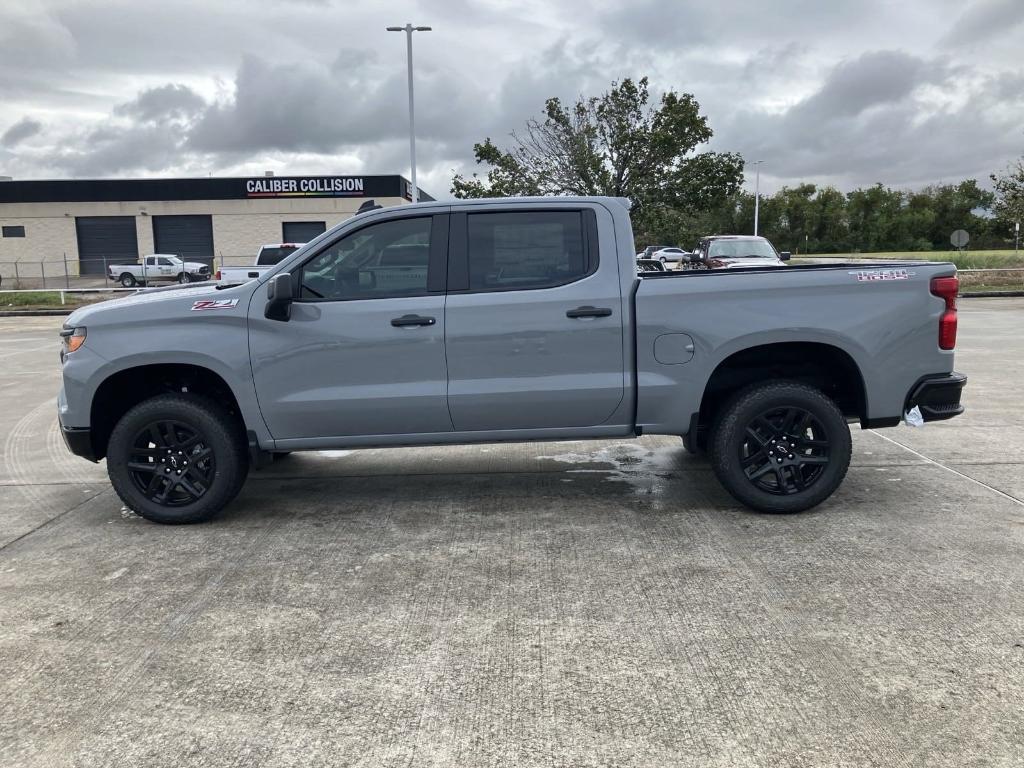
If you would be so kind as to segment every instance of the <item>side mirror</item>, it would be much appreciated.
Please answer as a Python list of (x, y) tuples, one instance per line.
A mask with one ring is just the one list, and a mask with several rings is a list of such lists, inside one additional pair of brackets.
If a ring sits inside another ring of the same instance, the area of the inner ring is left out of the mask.
[(275, 275), (268, 283), (268, 299), (265, 309), (265, 318), (284, 322), (290, 320), (290, 308), (294, 298), (292, 277), (289, 273)]
[(789, 261), (791, 257), (791, 252), (785, 251), (784, 252), (780, 252), (779, 256), (782, 261)]

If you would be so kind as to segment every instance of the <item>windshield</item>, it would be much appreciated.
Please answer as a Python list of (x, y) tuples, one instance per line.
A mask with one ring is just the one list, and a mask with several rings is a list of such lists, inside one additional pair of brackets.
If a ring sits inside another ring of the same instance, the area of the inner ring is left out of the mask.
[(710, 243), (708, 253), (708, 258), (768, 258), (777, 259), (778, 257), (772, 245), (765, 238), (751, 238), (749, 239), (729, 239), (715, 240)]

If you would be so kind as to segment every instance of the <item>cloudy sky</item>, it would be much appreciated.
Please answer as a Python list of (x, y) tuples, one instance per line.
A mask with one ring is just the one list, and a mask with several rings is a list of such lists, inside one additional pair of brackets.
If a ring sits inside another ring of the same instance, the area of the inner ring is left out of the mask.
[(263, 173), (408, 173), (405, 39), (383, 28), (409, 21), (435, 29), (415, 36), (418, 154), (421, 187), (437, 197), (447, 196), (453, 170), (473, 171), (472, 144), (489, 135), (500, 143), (529, 116), (539, 114), (545, 97), (599, 93), (615, 79), (648, 75), (655, 90), (674, 89), (695, 94), (716, 133), (710, 147), (764, 160), (762, 182), (769, 189), (806, 180), (845, 188), (880, 182), (904, 188), (971, 177), (983, 180), (1024, 152), (1024, 8), (1019, 0), (576, 0), (392, 0), (2, 0), (0, 15), (0, 174), (23, 178), (243, 175)]

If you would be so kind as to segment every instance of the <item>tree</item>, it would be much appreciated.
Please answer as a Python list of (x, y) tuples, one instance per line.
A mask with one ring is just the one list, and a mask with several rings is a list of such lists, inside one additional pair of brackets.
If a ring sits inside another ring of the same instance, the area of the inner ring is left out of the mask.
[(995, 199), (993, 209), (997, 218), (1008, 228), (1019, 222), (1024, 223), (1024, 158), (1020, 158), (1001, 175), (992, 174), (991, 178), (994, 184)]
[(581, 98), (572, 106), (565, 106), (557, 97), (546, 100), (543, 120), (529, 119), (522, 134), (512, 132), (510, 149), (502, 150), (489, 137), (473, 146), (476, 162), (490, 166), (485, 179), (475, 173), (468, 179), (457, 173), (453, 179), (451, 191), (458, 198), (524, 195), (603, 195), (628, 198), (633, 203), (632, 218), (638, 242), (686, 229), (689, 221), (720, 204), (738, 189), (743, 177), (743, 160), (737, 153), (693, 152), (713, 135), (692, 94), (664, 93), (657, 106), (651, 104), (647, 77), (635, 82), (628, 78), (613, 84), (611, 90), (597, 97)]

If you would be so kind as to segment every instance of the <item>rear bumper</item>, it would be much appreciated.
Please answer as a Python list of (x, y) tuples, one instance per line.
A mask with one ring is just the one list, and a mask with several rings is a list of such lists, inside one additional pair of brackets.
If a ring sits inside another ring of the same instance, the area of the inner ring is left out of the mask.
[(963, 413), (965, 408), (960, 404), (961, 393), (968, 379), (965, 375), (955, 372), (945, 374), (925, 376), (917, 382), (908, 395), (905, 410), (909, 411), (916, 406), (920, 409), (924, 421), (936, 421), (952, 418)]

